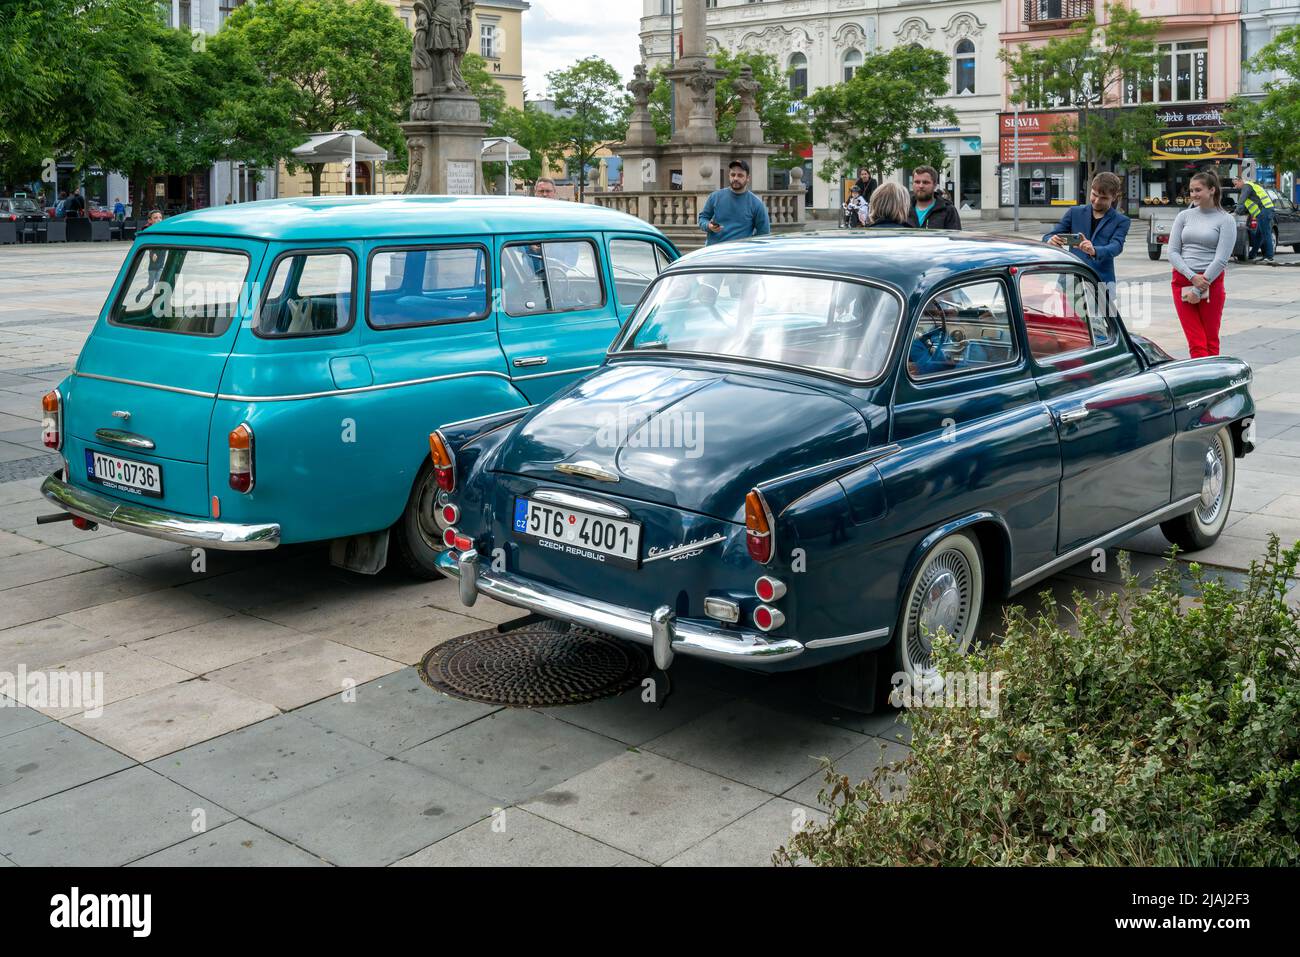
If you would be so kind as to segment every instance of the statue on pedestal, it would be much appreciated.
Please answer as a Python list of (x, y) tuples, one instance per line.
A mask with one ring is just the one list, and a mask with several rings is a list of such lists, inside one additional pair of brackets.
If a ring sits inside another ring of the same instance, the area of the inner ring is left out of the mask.
[(427, 120), (432, 118), (434, 96), (440, 93), (469, 93), (469, 88), (461, 72), (461, 63), (472, 33), (473, 0), (415, 0), (414, 9), (416, 24), (414, 31), (412, 57), (413, 89), (411, 120)]
[(761, 144), (763, 135), (760, 118), (756, 109), (756, 97), (762, 86), (754, 79), (752, 68), (748, 66), (743, 66), (739, 75), (731, 84), (740, 101), (740, 108), (737, 114), (735, 128), (732, 139), (733, 143), (748, 144)]

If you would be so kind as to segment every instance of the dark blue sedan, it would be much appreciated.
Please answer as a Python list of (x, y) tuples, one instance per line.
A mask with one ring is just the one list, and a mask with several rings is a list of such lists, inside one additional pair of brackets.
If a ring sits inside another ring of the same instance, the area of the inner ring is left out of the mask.
[(480, 595), (652, 646), (660, 668), (682, 653), (770, 671), (828, 665), (860, 684), (863, 707), (884, 674), (920, 680), (933, 670), (931, 641), (942, 629), (964, 650), (971, 640), (983, 603), (995, 602), (1152, 525), (1188, 551), (1212, 544), (1227, 522), (1237, 459), (1251, 449), (1250, 367), (1228, 356), (1175, 361), (1146, 339), (1127, 333), (1089, 267), (1052, 246), (952, 233), (874, 232), (756, 239), (700, 250), (668, 268), (651, 285), (598, 371), (535, 408), (450, 425), (430, 436), (447, 550), (438, 561), (469, 605)]

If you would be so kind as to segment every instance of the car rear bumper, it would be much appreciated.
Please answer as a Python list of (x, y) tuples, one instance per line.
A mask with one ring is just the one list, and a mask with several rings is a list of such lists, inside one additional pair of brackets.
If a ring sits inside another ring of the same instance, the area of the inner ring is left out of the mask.
[(657, 666), (667, 668), (676, 653), (757, 667), (790, 659), (803, 653), (804, 645), (793, 639), (769, 636), (760, 632), (723, 628), (697, 620), (676, 619), (667, 605), (648, 613), (601, 601), (484, 567), (474, 549), (462, 553), (451, 549), (437, 556), (437, 567), (446, 576), (459, 581), (461, 602), (471, 606), (480, 594), (553, 618), (578, 624), (628, 640), (653, 647)]
[(123, 530), (188, 545), (226, 550), (265, 550), (277, 547), (280, 542), (280, 524), (238, 524), (178, 515), (150, 508), (144, 505), (117, 500), (91, 490), (75, 486), (52, 474), (43, 483), (41, 491), (45, 498), (65, 511), (93, 522)]

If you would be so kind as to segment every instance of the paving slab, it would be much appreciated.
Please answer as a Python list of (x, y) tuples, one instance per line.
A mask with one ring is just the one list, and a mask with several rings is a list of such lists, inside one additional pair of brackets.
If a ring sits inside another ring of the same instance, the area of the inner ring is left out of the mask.
[(327, 862), (242, 819), (238, 819), (208, 830), (204, 833), (133, 862), (128, 867), (326, 867)]
[(97, 537), (82, 541), (76, 541), (58, 546), (64, 551), (107, 564), (121, 566), (125, 563), (137, 559), (161, 555), (175, 555), (188, 566), (190, 549), (177, 543), (136, 534), (125, 534), (106, 537)]
[[(123, 755), (62, 724), (51, 721), (0, 737), (0, 811), (7, 811), (132, 766), (135, 762)], [(4, 817), (0, 814), (0, 835), (5, 831)]]
[(291, 715), (281, 715), (150, 762), (148, 767), (244, 816), (316, 787), (336, 777), (383, 760), (385, 755)]
[(816, 769), (820, 757), (838, 758), (862, 743), (862, 737), (856, 733), (777, 711), (749, 702), (732, 702), (648, 743), (644, 747), (656, 753), (775, 794), (783, 792)]
[(312, 628), (312, 634), (408, 665), (418, 663), (429, 650), (455, 637), (482, 630), (489, 626), (482, 620), (451, 612), (434, 606), (390, 607), (382, 602), (362, 613), (346, 615), (333, 625), (317, 625)]
[(236, 614), (131, 644), (132, 649), (197, 674), (205, 674), (273, 652), (285, 650), (310, 639), (309, 635), (243, 614)]
[[(121, 647), (114, 647), (54, 665), (46, 669), (52, 672), (62, 672), (95, 676), (102, 684), (103, 699), (100, 705), (105, 705), (189, 680), (195, 676), (190, 673), (166, 663)], [(66, 718), (89, 709), (84, 701), (77, 704), (54, 706), (40, 706), (36, 709), (56, 718)]]
[(118, 645), (115, 640), (85, 629), (59, 618), (46, 618), (0, 631), (0, 669), (13, 672), (19, 664), (24, 664), (29, 670), (83, 657)]
[(8, 698), (0, 698), (0, 738), (49, 722), (53, 719), (35, 710), (19, 704)]
[(528, 811), (652, 863), (662, 864), (764, 803), (771, 797), (763, 792), (647, 751), (628, 751), (554, 787), (523, 807)]
[[(854, 785), (869, 779), (882, 765), (893, 765), (906, 759), (910, 752), (908, 747), (898, 742), (872, 738), (833, 762), (837, 774), (847, 776)], [(825, 772), (821, 768), (785, 792), (783, 797), (813, 808), (826, 809), (818, 799), (818, 794), (826, 785)], [(881, 781), (882, 793), (889, 800), (899, 799), (905, 794), (906, 784), (905, 776), (891, 772)]]
[(196, 678), (180, 684), (171, 685), (108, 705), (98, 717), (79, 715), (65, 719), (67, 724), (138, 761), (145, 762), (273, 717), (279, 713), (274, 706), (230, 688)]
[(401, 761), (390, 758), (336, 778), (275, 805), (250, 814), (250, 819), (256, 824), (336, 864), (347, 866), (376, 866), (390, 864), (493, 813), (494, 799)]
[(713, 711), (734, 698), (729, 694), (706, 684), (692, 676), (679, 678), (673, 674), (666, 688), (660, 676), (656, 676), (655, 699), (647, 702), (644, 697), (648, 689), (640, 686), (616, 696), (588, 703), (545, 709), (541, 713), (630, 745), (640, 745)]
[(646, 862), (519, 808), (509, 808), (394, 863), (400, 867), (593, 867), (646, 866)]
[(8, 531), (0, 531), (0, 559), (7, 559), (15, 556), (24, 555), (51, 547)]
[(774, 798), (745, 816), (721, 829), (667, 862), (665, 866), (722, 867), (771, 867), (773, 853), (788, 842), (793, 835), (811, 823), (823, 823), (827, 817), (823, 813), (781, 798)]
[(460, 700), (435, 692), (422, 682), (415, 668), (406, 668), (392, 674), (370, 681), (356, 688), (354, 697), (336, 694), (294, 712), (296, 716), (325, 729), (333, 731), (390, 756), (395, 756), (427, 741), (499, 710), (496, 706)]
[(243, 661), (209, 673), (208, 680), (227, 685), (268, 702), (286, 711), (357, 686), (374, 678), (399, 670), (399, 663), (337, 643), (317, 638), (309, 638), (281, 650)]
[(8, 628), (154, 590), (154, 586), (138, 577), (114, 568), (105, 567), (94, 569), (77, 574), (8, 589), (0, 606), (0, 629)]
[(402, 760), (493, 797), (501, 805), (521, 802), (626, 750), (621, 743), (526, 709), (502, 709), (478, 720), (401, 753)]
[(233, 819), (230, 812), (139, 765), (0, 815), (0, 850), (21, 866), (70, 866), (97, 867), (122, 865), (189, 838), (199, 820), (211, 829)]
[(123, 644), (139, 641), (231, 615), (231, 611), (213, 603), (175, 589), (164, 589), (64, 614), (61, 618), (86, 629), (103, 633)]

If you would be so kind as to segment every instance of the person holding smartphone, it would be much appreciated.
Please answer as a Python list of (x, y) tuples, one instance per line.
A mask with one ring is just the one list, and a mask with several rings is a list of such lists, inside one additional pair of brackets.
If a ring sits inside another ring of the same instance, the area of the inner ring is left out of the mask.
[(1115, 173), (1103, 172), (1094, 176), (1089, 189), (1089, 203), (1073, 207), (1064, 213), (1059, 222), (1042, 237), (1043, 241), (1068, 250), (1074, 255), (1094, 268), (1113, 296), (1116, 279), (1114, 260), (1122, 253), (1130, 225), (1129, 217), (1117, 208), (1122, 191), (1122, 181)]
[(729, 186), (715, 191), (708, 197), (698, 219), (699, 228), (706, 232), (706, 245), (770, 233), (770, 221), (764, 202), (748, 189), (750, 168), (744, 160), (731, 160), (728, 172)]

